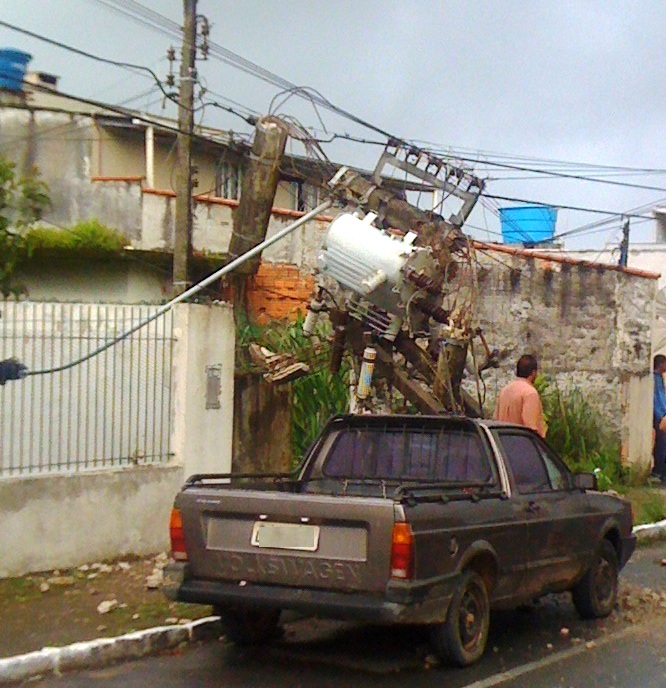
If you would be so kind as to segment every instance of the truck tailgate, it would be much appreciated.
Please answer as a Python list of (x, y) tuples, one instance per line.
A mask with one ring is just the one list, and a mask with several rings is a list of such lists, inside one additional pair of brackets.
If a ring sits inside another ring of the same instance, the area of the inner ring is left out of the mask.
[(187, 490), (179, 495), (176, 506), (181, 510), (189, 559), (191, 576), (203, 579), (260, 583), (302, 588), (319, 588), (327, 590), (381, 592), (385, 590), (389, 574), (392, 530), (395, 506), (393, 500), (380, 498), (288, 494), (266, 491), (203, 487)]

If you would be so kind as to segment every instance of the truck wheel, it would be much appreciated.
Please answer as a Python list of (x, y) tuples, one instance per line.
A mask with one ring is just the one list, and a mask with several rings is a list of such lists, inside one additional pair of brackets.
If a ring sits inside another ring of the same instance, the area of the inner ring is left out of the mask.
[(607, 616), (612, 612), (617, 600), (619, 568), (617, 554), (610, 540), (604, 539), (591, 566), (580, 581), (572, 591), (573, 603), (579, 615), (585, 619), (599, 618)]
[(466, 570), (463, 574), (450, 603), (445, 622), (432, 629), (431, 641), (436, 652), (441, 658), (461, 667), (468, 666), (479, 660), (484, 652), (488, 636), (490, 613), (488, 594), (482, 578), (473, 570)]
[(220, 607), (215, 610), (220, 616), (220, 621), (227, 639), (238, 645), (250, 645), (261, 644), (275, 636), (279, 624), (280, 610), (237, 607)]

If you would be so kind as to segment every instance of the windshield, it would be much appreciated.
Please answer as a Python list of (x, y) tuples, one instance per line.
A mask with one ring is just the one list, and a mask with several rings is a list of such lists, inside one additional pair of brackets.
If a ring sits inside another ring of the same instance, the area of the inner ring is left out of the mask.
[(401, 480), (472, 483), (487, 483), (495, 477), (482, 440), (475, 431), (460, 428), (432, 429), (400, 428), (396, 429), (376, 428), (348, 428), (341, 431), (333, 445), (323, 465), (323, 474), (328, 477), (354, 479)]

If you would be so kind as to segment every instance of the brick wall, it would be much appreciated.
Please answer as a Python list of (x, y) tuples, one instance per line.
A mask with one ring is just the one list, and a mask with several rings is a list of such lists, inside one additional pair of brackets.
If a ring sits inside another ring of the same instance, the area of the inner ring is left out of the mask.
[(262, 262), (256, 275), (249, 280), (247, 294), (249, 308), (252, 314), (260, 322), (272, 319), (291, 319), (296, 318), (299, 312), (304, 313), (311, 296), (313, 285), (313, 279), (310, 274), (294, 265)]

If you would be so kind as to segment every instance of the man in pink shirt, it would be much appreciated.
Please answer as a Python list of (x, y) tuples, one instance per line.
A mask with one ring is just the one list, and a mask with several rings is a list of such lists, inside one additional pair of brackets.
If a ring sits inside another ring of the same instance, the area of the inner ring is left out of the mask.
[(496, 420), (519, 424), (535, 430), (541, 437), (545, 437), (545, 427), (541, 400), (538, 392), (533, 385), (537, 375), (537, 360), (535, 356), (526, 353), (520, 357), (517, 363), (517, 378), (505, 386), (499, 393), (495, 415)]

